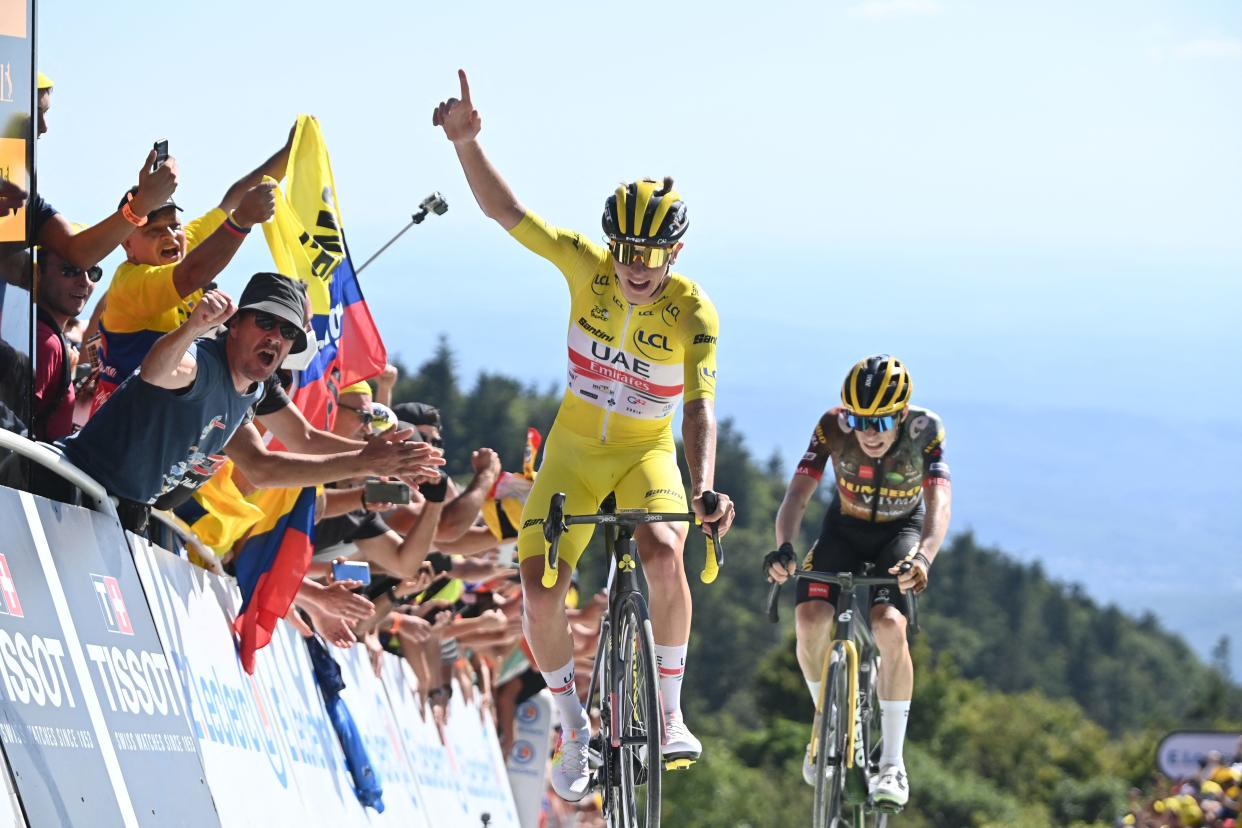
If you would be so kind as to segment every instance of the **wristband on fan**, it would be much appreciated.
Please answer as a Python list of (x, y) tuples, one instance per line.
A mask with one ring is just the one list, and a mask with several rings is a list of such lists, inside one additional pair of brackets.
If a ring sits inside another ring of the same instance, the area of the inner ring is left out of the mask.
[(234, 235), (242, 239), (251, 232), (251, 228), (242, 226), (235, 221), (231, 212), (225, 219), (224, 224), (225, 228)]
[(134, 212), (130, 204), (132, 197), (132, 193), (129, 198), (121, 207), (120, 211), (124, 219), (135, 227), (141, 227), (145, 225), (148, 220), (146, 216), (140, 216)]

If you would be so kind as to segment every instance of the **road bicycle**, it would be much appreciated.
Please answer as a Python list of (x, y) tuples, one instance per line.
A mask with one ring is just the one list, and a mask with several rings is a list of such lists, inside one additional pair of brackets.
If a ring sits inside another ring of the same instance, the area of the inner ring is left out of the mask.
[[(608, 605), (601, 622), (599, 641), (587, 696), (588, 704), (598, 694), (600, 733), (591, 740), (592, 787), (603, 792), (603, 812), (612, 828), (657, 828), (660, 824), (662, 771), (688, 768), (695, 760), (687, 757), (661, 757), (663, 720), (652, 630), (646, 601), (638, 583), (639, 556), (633, 534), (637, 526), (662, 522), (698, 522), (694, 513), (649, 512), (643, 509), (615, 509), (615, 499), (610, 495), (596, 515), (564, 515), (565, 494), (559, 492), (552, 497), (543, 532), (548, 545), (542, 580), (545, 587), (554, 587), (558, 576), (558, 544), (561, 536), (570, 526), (584, 524), (605, 525), (604, 542), (611, 561), (607, 586)], [(706, 563), (699, 578), (705, 583), (713, 583), (724, 560), (724, 551), (714, 524), (707, 542)], [(703, 493), (704, 509), (714, 513), (718, 502), (714, 492)]]
[[(855, 589), (861, 587), (899, 587), (897, 576), (869, 576), (873, 564), (865, 564), (862, 573), (827, 573), (805, 570), (796, 571), (788, 580), (840, 585), (834, 636), (821, 673), (821, 687), (811, 739), (811, 757), (815, 764), (814, 828), (886, 828), (889, 815), (901, 811), (878, 804), (870, 797), (868, 780), (878, 772), (882, 745), (876, 688), (880, 655), (867, 620), (869, 608), (865, 609), (861, 620), (855, 618)], [(779, 620), (778, 605), (781, 583), (771, 584), (767, 606), (768, 619), (775, 624)], [(906, 592), (911, 631), (917, 631), (917, 597), (911, 590)]]

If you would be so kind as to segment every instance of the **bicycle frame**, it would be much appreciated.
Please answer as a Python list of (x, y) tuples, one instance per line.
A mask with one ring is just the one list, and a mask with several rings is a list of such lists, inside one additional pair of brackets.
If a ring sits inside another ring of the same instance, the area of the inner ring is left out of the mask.
[[(543, 532), (549, 544), (542, 581), (547, 588), (555, 585), (559, 571), (558, 551), (560, 536), (572, 525), (592, 524), (605, 526), (604, 542), (611, 560), (607, 585), (608, 607), (601, 621), (599, 640), (587, 694), (588, 702), (599, 694), (601, 718), (600, 745), (603, 753), (596, 785), (604, 790), (606, 812), (618, 808), (617, 796), (625, 797), (621, 813), (637, 807), (633, 787), (646, 784), (649, 799), (647, 811), (649, 820), (654, 809), (656, 825), (659, 821), (660, 773), (666, 761), (659, 754), (659, 738), (654, 739), (655, 762), (651, 760), (653, 729), (657, 735), (663, 734), (663, 715), (659, 701), (658, 680), (646, 601), (639, 586), (637, 545), (633, 535), (638, 526), (660, 522), (698, 522), (694, 513), (655, 513), (642, 510), (609, 510), (608, 504), (599, 514), (576, 516), (564, 515), (564, 494), (553, 495)], [(624, 732), (628, 723), (621, 720), (626, 700), (622, 698), (627, 669), (635, 672), (633, 706), (645, 701), (647, 712), (641, 733), (628, 735)], [(723, 562), (723, 548), (713, 525), (702, 580), (711, 583)], [(620, 633), (637, 619), (645, 638), (644, 644), (619, 646), (613, 637)], [(640, 749), (644, 744), (648, 750), (645, 767), (635, 771), (622, 748)], [(644, 699), (639, 699), (637, 673), (643, 663), (647, 665)], [(704, 493), (704, 503), (711, 512), (715, 510), (714, 493)], [(669, 762), (668, 767), (687, 767), (692, 761), (683, 759)], [(616, 813), (607, 813), (610, 819), (616, 819)], [(649, 798), (656, 798), (653, 809)]]
[[(847, 772), (857, 769), (862, 775), (861, 796), (856, 783), (854, 791), (845, 786), (843, 795), (845, 804), (855, 809), (854, 825), (864, 825), (864, 811), (872, 809), (866, 791), (865, 775), (870, 771), (872, 747), (870, 743), (871, 700), (877, 678), (876, 673), (878, 647), (866, 618), (860, 624), (855, 617), (856, 588), (871, 586), (898, 586), (898, 578), (888, 575), (883, 576), (849, 573), (827, 573), (799, 570), (790, 578), (795, 583), (800, 580), (840, 586), (836, 603), (834, 633), (823, 662), (820, 678), (821, 689), (816, 705), (816, 718), (828, 715), (829, 667), (837, 652), (844, 653), (848, 678), (846, 747), (840, 759), (846, 782), (861, 778)], [(773, 623), (779, 620), (778, 603), (780, 584), (773, 583), (769, 593), (768, 616)], [(905, 592), (911, 628), (917, 632), (917, 596), (912, 592)], [(820, 726), (812, 731), (811, 754), (816, 757), (825, 747), (819, 743)], [(886, 824), (886, 817), (880, 816), (880, 824)]]

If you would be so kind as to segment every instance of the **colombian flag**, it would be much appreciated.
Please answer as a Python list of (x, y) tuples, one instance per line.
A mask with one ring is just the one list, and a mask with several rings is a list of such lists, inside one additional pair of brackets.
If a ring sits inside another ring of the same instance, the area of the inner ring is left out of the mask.
[(345, 244), (332, 170), (317, 120), (303, 114), (298, 121), (290, 156), (285, 192), (277, 191), (275, 216), (262, 226), (279, 273), (307, 281), (313, 312), (313, 325), (319, 349), (308, 369), (295, 373), (296, 388), (291, 397), (314, 426), (329, 430), (335, 421), (337, 390), (381, 373), (387, 361), (386, 350), (363, 297)]
[(223, 557), (238, 540), (246, 536), (263, 517), (262, 509), (245, 499), (232, 477), (233, 465), (232, 460), (227, 460), (210, 479), (195, 491), (190, 499), (175, 508), (174, 513), (185, 522), (203, 544), (213, 549), (218, 557)]
[(316, 487), (301, 489), (265, 489), (255, 493), (251, 499), (265, 514), (246, 541), (236, 561), (236, 573), (243, 600), (240, 614), (234, 623), (234, 630), (240, 637), (240, 657), (245, 670), (253, 675), (255, 651), (269, 644), (277, 622), (286, 615), (310, 565), (313, 552)]

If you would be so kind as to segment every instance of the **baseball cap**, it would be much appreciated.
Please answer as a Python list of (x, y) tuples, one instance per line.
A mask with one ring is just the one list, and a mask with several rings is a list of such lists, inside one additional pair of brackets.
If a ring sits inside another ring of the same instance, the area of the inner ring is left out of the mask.
[(398, 425), (398, 419), (394, 412), (387, 406), (374, 401), (370, 404), (370, 408), (372, 417), (371, 424), (373, 432), (377, 434), (385, 432)]
[(278, 273), (258, 272), (253, 275), (242, 292), (238, 305), (238, 312), (248, 310), (266, 312), (293, 324), (300, 333), (290, 352), (290, 356), (302, 353), (308, 346), (308, 338), (305, 331), (306, 301), (302, 290), (293, 279)]
[[(165, 203), (148, 212), (147, 216), (149, 217), (162, 210), (171, 207), (179, 211), (184, 210), (170, 198)], [(125, 193), (119, 203), (117, 209), (121, 209), (125, 204), (131, 200), (138, 190), (138, 186), (133, 186)]]
[(440, 413), (438, 409), (428, 404), (419, 402), (411, 402), (395, 405), (393, 409), (401, 420), (413, 425), (433, 426), (438, 429), (442, 429), (442, 423)]

